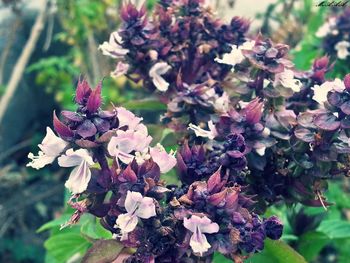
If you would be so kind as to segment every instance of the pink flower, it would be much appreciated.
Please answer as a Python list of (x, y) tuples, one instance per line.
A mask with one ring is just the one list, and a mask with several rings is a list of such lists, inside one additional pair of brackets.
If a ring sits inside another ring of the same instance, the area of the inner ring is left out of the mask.
[(48, 164), (52, 163), (61, 153), (67, 146), (68, 142), (65, 141), (59, 137), (55, 135), (53, 131), (48, 127), (46, 128), (47, 133), (43, 140), (41, 144), (38, 145), (41, 151), (38, 152), (38, 156), (34, 156), (34, 154), (29, 152), (28, 156), (32, 161), (27, 164), (27, 166), (37, 169), (38, 169), (42, 168)]
[(150, 143), (152, 139), (152, 137), (148, 135), (147, 128), (142, 124), (137, 125), (138, 130), (126, 130), (128, 131), (118, 130), (116, 135), (118, 136), (112, 137), (107, 147), (108, 151), (110, 155), (120, 159), (124, 163), (129, 163), (134, 159), (134, 155), (130, 154), (134, 151), (137, 152), (143, 152), (147, 151)]
[(75, 151), (72, 149), (68, 149), (65, 154), (58, 158), (58, 164), (62, 167), (76, 167), (72, 171), (70, 175), (68, 180), (66, 181), (65, 186), (74, 194), (78, 194), (84, 192), (87, 188), (89, 182), (91, 178), (91, 172), (89, 168), (90, 166), (94, 165), (93, 160), (89, 153), (86, 149), (80, 149)]
[(138, 192), (134, 192), (128, 191), (125, 202), (125, 208), (127, 213), (119, 215), (116, 221), (115, 227), (120, 228), (122, 236), (120, 240), (126, 240), (128, 234), (134, 230), (138, 223), (139, 218), (147, 219), (156, 215), (155, 206), (153, 199), (149, 197), (144, 197)]
[(132, 130), (136, 128), (142, 120), (142, 118), (136, 117), (132, 112), (127, 110), (123, 107), (119, 107), (115, 110), (117, 110), (117, 115), (119, 122), (119, 127), (128, 126), (129, 129)]
[(157, 163), (160, 168), (161, 173), (166, 173), (172, 169), (176, 164), (175, 152), (172, 151), (168, 154), (162, 145), (158, 143), (156, 147), (151, 147), (150, 150), (150, 155), (155, 163)]
[(207, 234), (217, 233), (219, 230), (219, 225), (216, 223), (212, 223), (212, 222), (209, 218), (205, 216), (203, 217), (199, 217), (195, 215), (192, 215), (190, 219), (184, 218), (184, 227), (191, 231), (193, 233), (190, 240), (190, 245), (194, 253), (198, 253), (202, 256), (203, 253), (208, 251), (208, 250), (211, 246), (208, 242), (205, 235), (202, 233), (209, 233)]

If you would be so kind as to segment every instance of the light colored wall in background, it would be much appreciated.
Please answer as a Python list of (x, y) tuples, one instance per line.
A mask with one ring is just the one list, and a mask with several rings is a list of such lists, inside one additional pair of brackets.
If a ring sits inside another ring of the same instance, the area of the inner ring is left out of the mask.
[(219, 13), (224, 15), (224, 17), (228, 20), (234, 16), (241, 16), (246, 18), (250, 18), (252, 21), (252, 28), (259, 28), (260, 26), (260, 21), (255, 20), (255, 15), (260, 12), (264, 12), (269, 4), (276, 2), (276, 0), (236, 0), (233, 9), (227, 8), (228, 4), (227, 5), (228, 0), (220, 0), (219, 5)]

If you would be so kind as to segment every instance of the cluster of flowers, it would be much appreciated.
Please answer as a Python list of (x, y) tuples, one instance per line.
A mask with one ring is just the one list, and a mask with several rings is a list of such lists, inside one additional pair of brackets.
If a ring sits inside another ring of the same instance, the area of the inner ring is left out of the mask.
[(323, 47), (326, 53), (332, 56), (336, 57), (341, 60), (347, 60), (350, 54), (349, 49), (350, 51), (350, 38), (349, 34), (350, 26), (350, 17), (349, 19), (350, 12), (350, 8), (346, 8), (341, 14), (337, 15), (336, 14), (329, 17), (325, 23), (320, 27), (316, 33), (317, 37), (322, 39)]
[[(230, 183), (237, 183), (243, 186), (246, 193), (256, 196), (260, 208), (264, 210), (267, 204), (272, 204), (281, 199), (308, 204), (319, 205), (324, 204), (321, 193), (326, 187), (321, 178), (326, 178), (327, 171), (319, 171), (322, 175), (309, 172), (310, 167), (300, 162), (296, 162), (296, 156), (300, 155), (300, 151), (291, 147), (291, 142), (301, 139), (293, 134), (298, 124), (298, 115), (306, 111), (322, 107), (331, 82), (325, 80), (325, 74), (332, 68), (327, 57), (316, 60), (311, 70), (304, 72), (297, 72), (288, 57), (288, 45), (276, 44), (260, 35), (250, 39), (246, 35), (250, 23), (242, 18), (234, 17), (228, 25), (214, 17), (212, 10), (201, 0), (181, 0), (179, 1), (160, 1), (155, 10), (152, 19), (148, 19), (144, 9), (139, 10), (131, 4), (125, 5), (121, 12), (122, 24), (119, 30), (111, 34), (110, 41), (102, 44), (100, 48), (105, 55), (109, 55), (117, 60), (116, 76), (123, 74), (135, 81), (141, 80), (148, 89), (155, 92), (168, 106), (168, 110), (162, 119), (171, 128), (182, 131), (193, 130), (187, 137), (193, 153), (202, 153), (182, 163), (191, 168), (190, 179), (186, 179), (188, 184), (198, 179), (205, 179), (216, 169), (220, 167)], [(302, 158), (313, 158), (309, 153)], [(196, 146), (199, 141), (203, 146)]]
[[(39, 169), (57, 160), (60, 167), (74, 167), (65, 185), (73, 194), (69, 204), (77, 210), (66, 225), (77, 223), (83, 213), (90, 213), (100, 218), (102, 225), (127, 247), (136, 248), (135, 253), (125, 260), (129, 262), (197, 262), (199, 256), (210, 262), (214, 252), (218, 251), (229, 257), (240, 257), (249, 253), (254, 253), (263, 249), (265, 238), (280, 239), (283, 227), (278, 218), (260, 219), (251, 209), (253, 202), (249, 197), (242, 194), (240, 186), (228, 184), (228, 176), (220, 168), (211, 173), (210, 163), (205, 163), (204, 148), (196, 147), (191, 150), (186, 144), (181, 148), (176, 158), (173, 152), (167, 153), (159, 143), (154, 147), (150, 146), (152, 139), (145, 125), (141, 123), (142, 119), (121, 107), (108, 111), (101, 110), (101, 83), (95, 89), (91, 89), (86, 81), (82, 80), (78, 83), (75, 99), (77, 111), (62, 111), (60, 120), (54, 112), (53, 125), (58, 137), (49, 127), (45, 137), (39, 146), (40, 150), (36, 157), (31, 152), (28, 157), (32, 160), (27, 166)], [(161, 179), (161, 175), (172, 169), (177, 164), (180, 176), (184, 183), (180, 186), (168, 185)], [(195, 171), (194, 163), (202, 165), (207, 177), (199, 176), (195, 178), (191, 176)]]
[[(215, 17), (212, 9), (201, 0), (182, 0), (174, 1), (160, 0), (150, 20), (146, 15), (146, 11), (128, 3), (121, 10), (122, 25), (100, 48), (103, 53), (118, 61), (113, 76), (124, 75), (136, 82), (142, 80), (144, 87), (158, 95), (160, 100), (167, 104), (168, 109), (162, 119), (166, 125), (186, 136), (178, 139), (182, 144), (177, 153), (167, 153), (161, 145), (150, 147), (151, 139), (140, 118), (123, 108), (116, 108), (111, 112), (101, 111), (101, 85), (92, 91), (84, 80), (79, 83), (76, 96), (77, 112), (62, 112), (62, 122), (54, 114), (54, 126), (59, 138), (50, 129), (40, 148), (39, 156), (28, 155), (33, 160), (29, 165), (38, 169), (58, 158), (59, 166), (75, 167), (66, 185), (75, 194), (70, 203), (77, 210), (69, 223), (75, 223), (82, 213), (88, 212), (102, 218), (102, 224), (127, 246), (137, 248), (127, 262), (195, 262), (199, 255), (209, 262), (215, 250), (236, 260), (246, 253), (261, 251), (265, 237), (279, 239), (283, 227), (277, 218), (260, 219), (256, 213), (263, 213), (267, 206), (282, 200), (289, 203), (300, 202), (307, 205), (328, 207), (322, 193), (327, 189), (327, 180), (339, 175), (348, 175), (348, 155), (350, 151), (349, 119), (350, 111), (350, 76), (344, 79), (326, 80), (325, 75), (332, 67), (328, 57), (316, 58), (310, 71), (298, 72), (288, 57), (288, 45), (274, 43), (260, 35), (253, 38), (246, 37), (250, 22), (236, 16), (227, 24)], [(167, 185), (160, 176), (176, 166), (181, 185)]]

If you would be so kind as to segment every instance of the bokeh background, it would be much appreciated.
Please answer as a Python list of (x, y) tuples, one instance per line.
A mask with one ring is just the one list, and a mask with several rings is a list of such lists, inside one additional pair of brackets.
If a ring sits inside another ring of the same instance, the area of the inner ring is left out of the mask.
[[(46, 127), (51, 125), (53, 109), (74, 109), (73, 98), (75, 84), (80, 76), (85, 76), (92, 86), (103, 78), (104, 87), (103, 94), (106, 99), (105, 107), (111, 107), (111, 103), (125, 106), (142, 116), (151, 127), (159, 122), (159, 116), (164, 108), (160, 105), (141, 101), (147, 96), (140, 86), (130, 83), (124, 78), (113, 79), (109, 76), (114, 66), (112, 61), (98, 51), (99, 44), (108, 39), (110, 33), (116, 29), (119, 23), (119, 11), (122, 1), (112, 0), (0, 0), (0, 262), (79, 262), (79, 254), (90, 245), (82, 236), (104, 235), (103, 231), (90, 222), (81, 228), (59, 231), (59, 225), (67, 219), (70, 211), (65, 204), (69, 194), (64, 188), (65, 174), (56, 165), (37, 171), (26, 167), (28, 151), (35, 152), (45, 133)], [(310, 66), (313, 59), (322, 53), (319, 42), (313, 36), (328, 13), (343, 11), (329, 8), (316, 8), (313, 0), (286, 1), (272, 0), (220, 0), (208, 2), (217, 7), (218, 15), (229, 18), (235, 15), (251, 18), (252, 24), (252, 33), (259, 31), (271, 37), (274, 41), (290, 44), (297, 68), (306, 69)], [(349, 249), (350, 227), (339, 228), (333, 238), (326, 238), (318, 233), (311, 237), (302, 235), (310, 228), (317, 226), (323, 218), (334, 218), (346, 221), (350, 217), (349, 192), (348, 182), (332, 183), (329, 198), (337, 203), (327, 212), (317, 209), (291, 208), (277, 207), (269, 212), (281, 215), (288, 229), (283, 238), (312, 262), (349, 262)], [(157, 0), (148, 0), (144, 3), (151, 10)], [(262, 262), (274, 262), (265, 257)], [(153, 129), (154, 137), (157, 130)]]

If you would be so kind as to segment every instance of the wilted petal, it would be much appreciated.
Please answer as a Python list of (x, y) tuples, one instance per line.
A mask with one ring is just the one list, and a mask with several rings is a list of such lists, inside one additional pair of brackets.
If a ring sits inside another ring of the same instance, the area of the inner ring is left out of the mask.
[(122, 62), (118, 62), (118, 63), (114, 71), (112, 73), (111, 71), (111, 76), (116, 78), (120, 76), (124, 75), (128, 72), (129, 66), (128, 64)]
[(156, 88), (160, 91), (165, 91), (168, 89), (169, 85), (169, 83), (161, 76), (167, 73), (171, 68), (166, 62), (159, 62), (152, 66), (152, 67), (149, 72), (149, 76), (151, 77)]
[(150, 150), (150, 154), (154, 162), (157, 163), (160, 168), (161, 173), (166, 173), (172, 169), (176, 164), (176, 162), (175, 153), (172, 153), (172, 151), (169, 155), (165, 150), (163, 146), (159, 144), (158, 143), (156, 147), (151, 147)]

